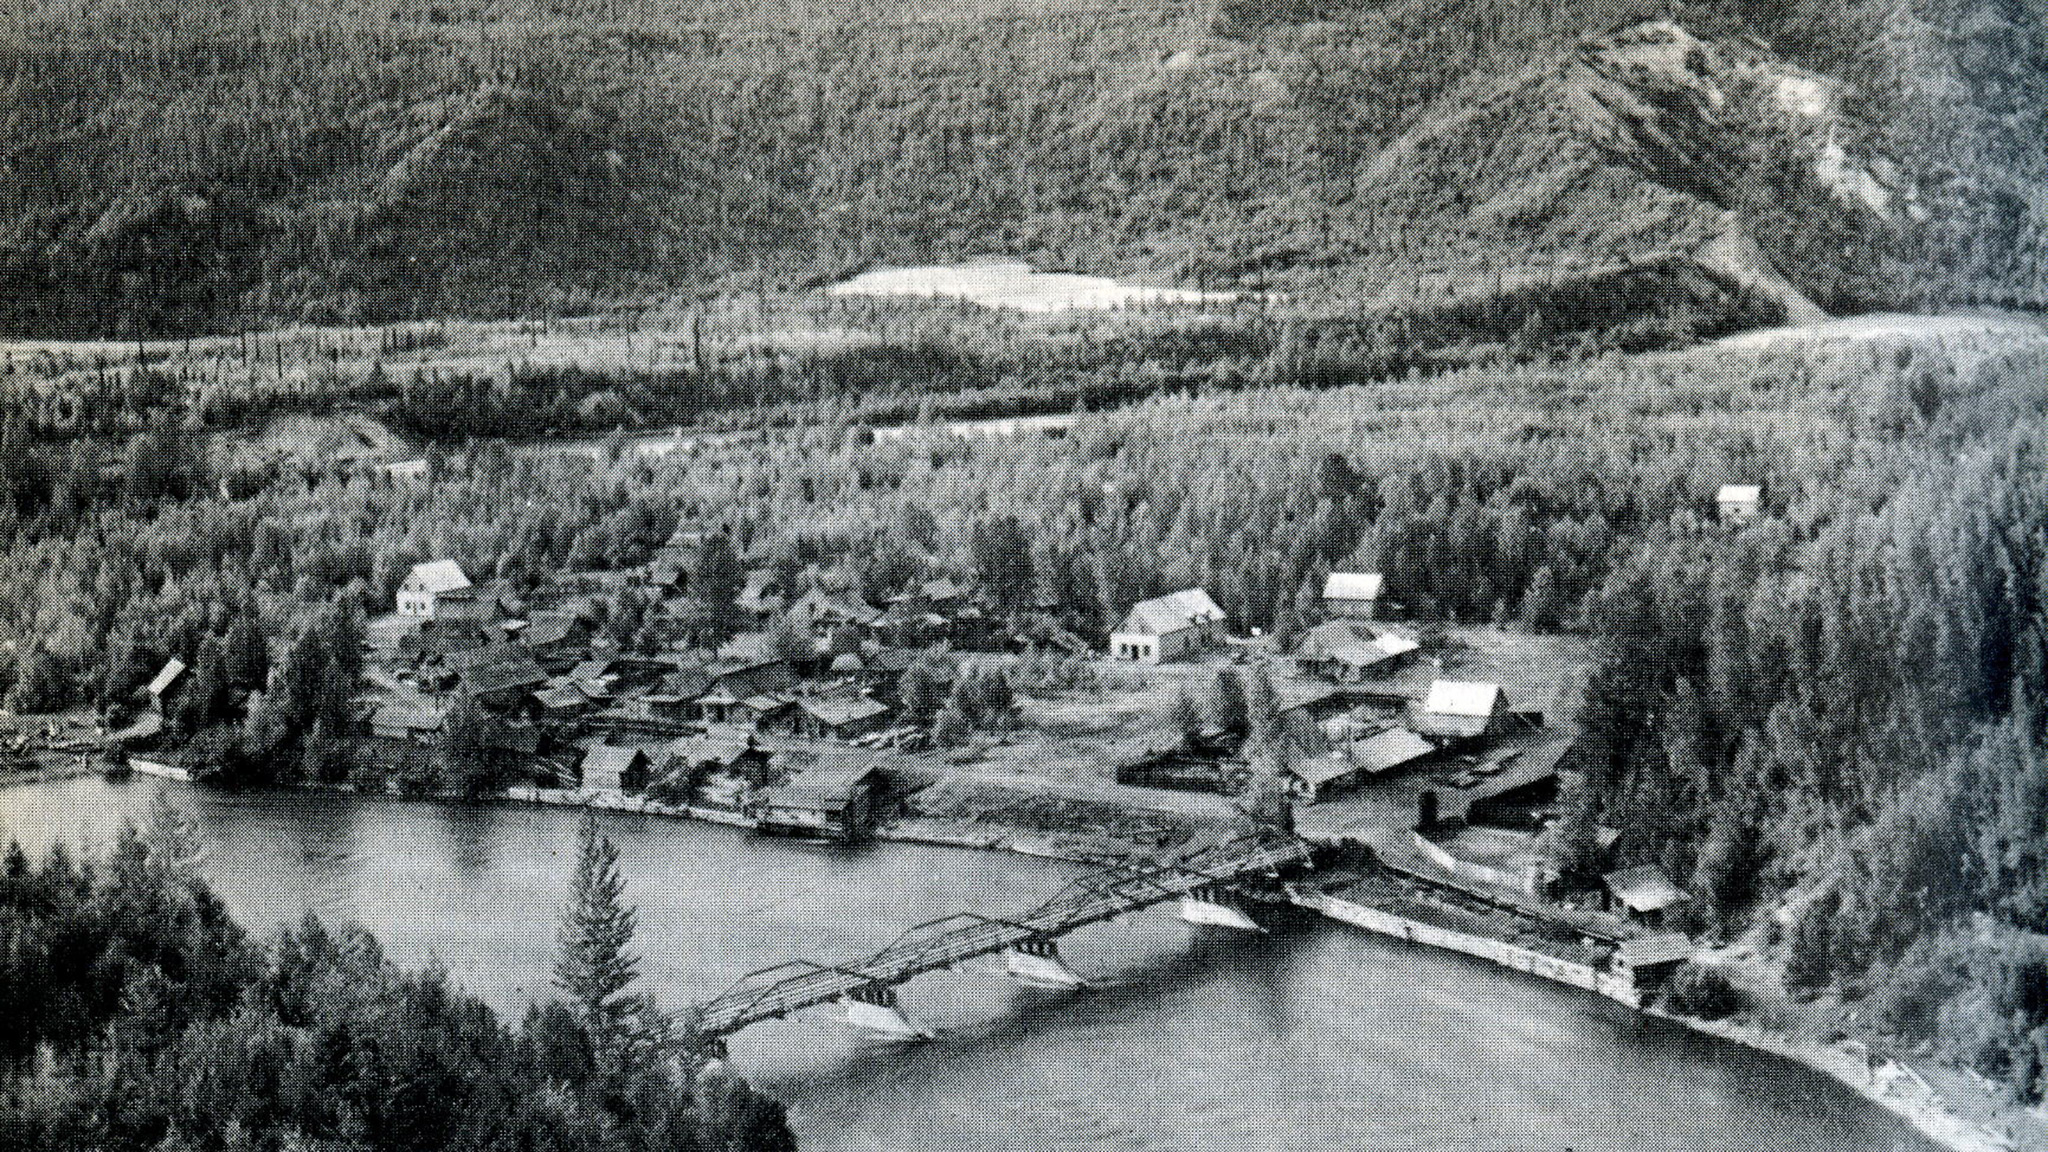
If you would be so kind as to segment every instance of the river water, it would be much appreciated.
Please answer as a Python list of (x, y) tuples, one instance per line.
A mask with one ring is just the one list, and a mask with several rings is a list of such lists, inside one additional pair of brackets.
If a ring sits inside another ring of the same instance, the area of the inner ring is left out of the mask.
[[(803, 1147), (816, 1150), (1174, 1149), (1195, 1152), (1314, 1149), (1630, 1152), (1920, 1152), (1933, 1147), (1885, 1112), (1805, 1069), (1636, 1015), (1617, 1004), (1481, 964), (1305, 918), (1261, 937), (1204, 934), (1157, 908), (1076, 932), (1061, 945), (1070, 964), (1100, 985), (1080, 994), (1028, 989), (992, 975), (932, 974), (900, 990), (906, 1011), (941, 1035), (931, 1044), (899, 1045), (851, 1032), (826, 1007), (734, 1036), (733, 1065), (789, 1105)], [(54, 839), (103, 845), (162, 788), (197, 817), (210, 845), (203, 869), (240, 920), (261, 933), (307, 912), (364, 923), (407, 965), (437, 954), (458, 982), (509, 1014), (548, 994), (554, 926), (567, 881), (577, 813), (555, 808), (449, 805), (286, 793), (233, 794), (142, 779), (121, 783), (92, 778), (0, 789), (0, 832), (37, 852)], [(873, 951), (910, 924), (965, 908), (998, 915), (1035, 905), (1075, 872), (1071, 866), (1004, 855), (903, 845), (840, 849), (759, 840), (732, 829), (623, 814), (605, 816), (640, 914), (644, 980), (659, 1001), (675, 1007), (714, 994), (748, 970), (799, 956), (825, 961)]]

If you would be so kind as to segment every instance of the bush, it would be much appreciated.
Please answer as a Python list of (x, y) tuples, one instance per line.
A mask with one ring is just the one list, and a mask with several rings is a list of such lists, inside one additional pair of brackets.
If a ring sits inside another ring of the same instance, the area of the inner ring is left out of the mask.
[(1745, 1007), (1747, 997), (1718, 969), (1687, 962), (1677, 970), (1665, 992), (1664, 1005), (1671, 1012), (1709, 1021), (1724, 1019)]

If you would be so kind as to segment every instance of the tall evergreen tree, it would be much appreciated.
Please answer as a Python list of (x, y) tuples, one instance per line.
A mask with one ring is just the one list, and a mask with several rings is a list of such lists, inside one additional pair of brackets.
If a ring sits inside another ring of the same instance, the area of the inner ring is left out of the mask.
[(594, 814), (586, 813), (579, 827), (579, 852), (569, 900), (562, 913), (554, 985), (568, 996), (571, 1008), (601, 1056), (618, 1058), (647, 1036), (646, 1000), (628, 990), (637, 978), (639, 958), (629, 950), (637, 923), (637, 909), (624, 902), (624, 879), (618, 868), (616, 847), (601, 831)]

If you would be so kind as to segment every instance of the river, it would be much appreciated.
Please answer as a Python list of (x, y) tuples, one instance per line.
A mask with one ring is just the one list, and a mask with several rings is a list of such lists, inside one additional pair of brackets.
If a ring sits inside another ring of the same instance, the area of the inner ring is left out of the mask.
[[(1177, 1149), (1224, 1152), (1276, 1149), (1574, 1150), (1578, 1152), (1922, 1152), (1933, 1145), (1821, 1075), (1636, 1014), (1598, 997), (1313, 920), (1278, 924), (1271, 936), (1205, 935), (1157, 908), (1076, 932), (1062, 944), (1069, 963), (1102, 986), (1077, 994), (1030, 990), (989, 975), (932, 974), (902, 989), (903, 1006), (941, 1038), (918, 1046), (869, 1039), (839, 1024), (828, 1009), (746, 1030), (732, 1040), (733, 1065), (789, 1105), (803, 1147), (813, 1150)], [(210, 846), (202, 867), (237, 917), (260, 932), (306, 913), (364, 923), (407, 965), (437, 954), (459, 983), (509, 1014), (548, 992), (556, 911), (564, 895), (577, 813), (557, 808), (452, 805), (289, 793), (228, 793), (155, 781), (89, 778), (0, 789), (0, 833), (38, 852), (53, 839), (102, 844), (162, 788), (196, 816)], [(759, 840), (734, 829), (616, 813), (604, 817), (640, 911), (644, 980), (660, 1002), (677, 1006), (715, 993), (747, 970), (798, 956), (827, 960), (874, 950), (908, 925), (956, 910), (1017, 911), (1051, 894), (1075, 869), (1052, 861), (906, 845), (838, 849)]]

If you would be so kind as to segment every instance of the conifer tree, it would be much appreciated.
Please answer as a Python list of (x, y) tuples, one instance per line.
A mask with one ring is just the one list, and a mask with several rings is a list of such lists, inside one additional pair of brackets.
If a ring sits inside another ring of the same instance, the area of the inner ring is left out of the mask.
[(624, 880), (618, 868), (616, 847), (601, 831), (594, 814), (586, 813), (579, 827), (579, 852), (569, 900), (562, 913), (554, 985), (568, 996), (572, 1012), (588, 1032), (595, 1050), (603, 1057), (619, 1058), (645, 1036), (645, 1000), (628, 990), (637, 978), (639, 959), (630, 949), (637, 922), (637, 910), (624, 902)]

